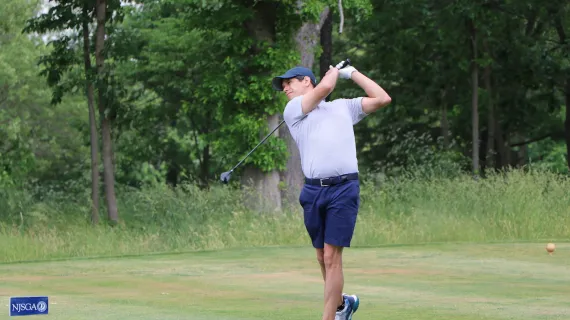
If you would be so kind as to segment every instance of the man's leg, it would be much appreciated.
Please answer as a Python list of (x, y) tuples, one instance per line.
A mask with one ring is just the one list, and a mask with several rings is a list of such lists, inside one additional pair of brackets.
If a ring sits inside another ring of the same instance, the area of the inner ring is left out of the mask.
[(359, 303), (358, 297), (347, 295), (343, 297), (342, 291), (344, 284), (342, 253), (344, 248), (350, 247), (356, 223), (360, 201), (359, 197), (360, 189), (358, 181), (354, 180), (331, 187), (331, 193), (329, 196), (332, 200), (327, 207), (325, 226), (325, 237), (324, 256), (326, 272), (326, 285), (328, 296), (326, 301), (325, 314), (332, 320), (328, 314), (334, 309), (338, 319), (345, 320), (351, 320), (354, 313), (358, 309)]
[(325, 213), (324, 208), (326, 207), (323, 202), (322, 194), (324, 190), (322, 187), (316, 186), (309, 186), (305, 185), (300, 194), (299, 200), (304, 212), (304, 223), (313, 246), (316, 249), (317, 261), (320, 267), (323, 279), (326, 283), (326, 273), (324, 255)]
[(324, 251), (325, 279), (325, 302), (323, 316), (322, 320), (334, 320), (337, 310), (343, 303), (342, 292), (344, 284), (344, 280), (342, 266), (342, 254), (343, 248), (325, 243)]
[(324, 249), (318, 248), (316, 249), (317, 259), (317, 260), (320, 266), (323, 279), (323, 281), (326, 281), (326, 271), (324, 259)]

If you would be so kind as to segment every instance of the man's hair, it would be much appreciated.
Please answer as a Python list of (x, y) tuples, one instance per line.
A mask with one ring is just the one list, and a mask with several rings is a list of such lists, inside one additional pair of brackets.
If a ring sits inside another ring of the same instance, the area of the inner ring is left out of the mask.
[[(300, 81), (304, 81), (302, 80), (306, 79), (304, 78), (309, 76), (295, 76), (294, 78)], [(312, 83), (311, 79), (309, 79), (310, 81), (311, 86), (314, 88), (316, 86)]]

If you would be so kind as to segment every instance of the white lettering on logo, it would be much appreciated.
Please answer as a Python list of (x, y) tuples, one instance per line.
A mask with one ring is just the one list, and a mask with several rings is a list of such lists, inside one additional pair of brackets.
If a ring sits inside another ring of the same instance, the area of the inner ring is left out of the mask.
[[(37, 311), (37, 307), (36, 304), (28, 303), (19, 303), (17, 304), (12, 304), (12, 311), (20, 312), (25, 311)], [(42, 310), (45, 311), (45, 310), (46, 309)]]

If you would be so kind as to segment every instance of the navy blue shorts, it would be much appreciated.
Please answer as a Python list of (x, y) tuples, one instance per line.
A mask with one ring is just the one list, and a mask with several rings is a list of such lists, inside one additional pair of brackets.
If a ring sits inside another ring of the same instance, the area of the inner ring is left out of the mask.
[(300, 194), (299, 201), (304, 211), (304, 221), (306, 229), (311, 239), (314, 248), (324, 248), (324, 243), (337, 246), (345, 247), (349, 247), (353, 236), (360, 202), (360, 186), (358, 180), (349, 180), (338, 184), (329, 186), (311, 185), (305, 184)]

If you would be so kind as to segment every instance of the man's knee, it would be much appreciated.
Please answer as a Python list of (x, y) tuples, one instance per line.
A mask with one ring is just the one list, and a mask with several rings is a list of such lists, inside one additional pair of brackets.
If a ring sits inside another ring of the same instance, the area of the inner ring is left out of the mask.
[(323, 260), (324, 264), (327, 269), (337, 267), (342, 265), (342, 253), (343, 247), (336, 246), (325, 244), (325, 246), (323, 254)]
[(324, 249), (316, 249), (317, 259), (318, 263), (322, 266), (326, 265), (325, 264), (324, 257)]

